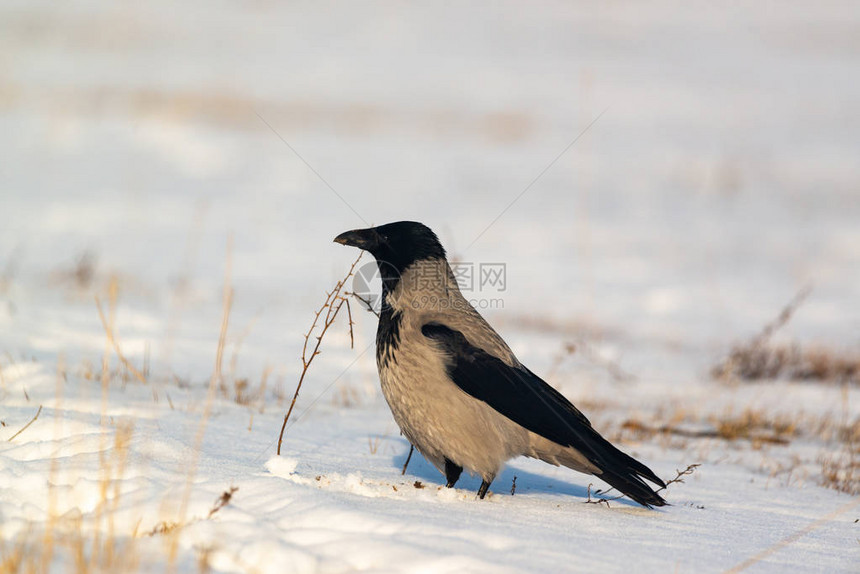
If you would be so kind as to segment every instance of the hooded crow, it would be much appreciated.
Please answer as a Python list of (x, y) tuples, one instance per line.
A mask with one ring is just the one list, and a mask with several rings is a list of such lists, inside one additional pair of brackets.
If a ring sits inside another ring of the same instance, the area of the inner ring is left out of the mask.
[(376, 358), (382, 391), (396, 421), (405, 436), (447, 479), (447, 487), (453, 487), (464, 469), (483, 478), (477, 495), (482, 499), (506, 460), (523, 455), (597, 476), (643, 506), (663, 506), (667, 502), (642, 479), (665, 487), (665, 483), (644, 465), (616, 448), (597, 432), (586, 417), (560, 393), (522, 365), (505, 342), (462, 295), (438, 237), (422, 223), (403, 221), (377, 227), (344, 232), (333, 241), (370, 252), (377, 261), (382, 281), (382, 303), (376, 338)]

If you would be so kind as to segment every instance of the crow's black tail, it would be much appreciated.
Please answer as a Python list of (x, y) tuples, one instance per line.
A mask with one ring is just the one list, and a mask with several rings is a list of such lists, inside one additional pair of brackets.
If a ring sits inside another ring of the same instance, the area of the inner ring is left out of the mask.
[(646, 466), (618, 449), (601, 436), (596, 431), (593, 440), (589, 441), (589, 452), (582, 453), (603, 472), (597, 476), (633, 500), (647, 507), (663, 506), (668, 503), (642, 479), (646, 479), (664, 488), (666, 484), (652, 471)]

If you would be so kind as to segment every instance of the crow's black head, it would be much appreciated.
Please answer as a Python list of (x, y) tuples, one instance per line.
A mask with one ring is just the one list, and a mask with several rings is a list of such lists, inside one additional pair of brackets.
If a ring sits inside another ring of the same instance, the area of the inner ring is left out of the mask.
[(414, 262), (430, 258), (445, 258), (445, 251), (434, 232), (420, 222), (402, 221), (371, 228), (348, 231), (337, 236), (334, 241), (345, 245), (357, 247), (371, 253), (380, 265), (380, 270), (385, 274), (384, 267), (389, 265), (399, 274)]

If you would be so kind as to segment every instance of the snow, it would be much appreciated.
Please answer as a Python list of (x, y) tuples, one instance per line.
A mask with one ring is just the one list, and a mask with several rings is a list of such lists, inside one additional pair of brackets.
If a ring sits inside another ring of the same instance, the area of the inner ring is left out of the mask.
[[(860, 13), (846, 3), (717, 4), (513, 3), (485, 6), (153, 2), (145, 4), (5, 2), (0, 12), (0, 491), (0, 571), (12, 571), (17, 549), (36, 571), (81, 571), (80, 555), (106, 571), (198, 571), (203, 563), (214, 572), (377, 572), (723, 571), (751, 561), (749, 572), (856, 572), (860, 563), (858, 498), (826, 486), (823, 465), (858, 447), (838, 437), (839, 428), (860, 421), (858, 387), (807, 381), (721, 382), (708, 374), (734, 343), (750, 340), (807, 284), (813, 291), (774, 339), (849, 353), (860, 347), (860, 80), (858, 68)], [(434, 228), (451, 254), (467, 264), (505, 263), (506, 289), (476, 289), (471, 298), (502, 303), (483, 311), (524, 363), (570, 397), (601, 431), (667, 479), (694, 462), (703, 465), (664, 493), (672, 506), (650, 511), (628, 501), (583, 504), (600, 480), (526, 459), (512, 460), (483, 501), (475, 499), (480, 480), (465, 475), (453, 490), (417, 452), (401, 476), (408, 448), (380, 395), (372, 351), (375, 319), (354, 305), (354, 349), (343, 317), (333, 326), (307, 376), (278, 456), (274, 449), (301, 367), (301, 346), (315, 309), (358, 254), (331, 241), (344, 230), (401, 219), (419, 219)], [(624, 421), (707, 430), (746, 413), (796, 424), (786, 443), (635, 434)], [(149, 377), (144, 386), (124, 369), (105, 336), (93, 298), (109, 313), (111, 277), (119, 290), (112, 324), (124, 356)], [(222, 366), (224, 388), (209, 394), (222, 315), (222, 290), (227, 265), (234, 293)], [(558, 155), (599, 116), (566, 153)]]

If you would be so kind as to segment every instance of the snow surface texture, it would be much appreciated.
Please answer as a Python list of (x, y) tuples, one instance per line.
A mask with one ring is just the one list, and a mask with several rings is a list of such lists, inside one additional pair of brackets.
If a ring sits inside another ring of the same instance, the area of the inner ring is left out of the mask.
[[(822, 462), (846, 455), (835, 428), (856, 424), (860, 411), (857, 388), (806, 381), (722, 382), (708, 372), (733, 344), (753, 337), (803, 285), (813, 291), (778, 338), (845, 351), (860, 347), (860, 12), (850, 3), (642, 4), (534, 3), (482, 7), (249, 3), (53, 3), (9, 1), (0, 8), (0, 556), (5, 568), (19, 549), (45, 571), (81, 571), (70, 532), (83, 538), (83, 563), (97, 555), (93, 540), (109, 531), (127, 564), (145, 571), (212, 569), (217, 572), (395, 572), (722, 571), (744, 564), (751, 572), (857, 572), (860, 558), (857, 498), (825, 486)], [(625, 500), (583, 505), (593, 478), (525, 459), (512, 461), (482, 502), (474, 497), (480, 480), (465, 476), (453, 491), (418, 454), (400, 476), (407, 449), (378, 390), (372, 348), (375, 319), (354, 305), (356, 348), (351, 350), (344, 320), (332, 327), (306, 381), (278, 458), (274, 453), (278, 430), (299, 372), (302, 339), (316, 307), (357, 254), (331, 242), (344, 229), (414, 218), (429, 224), (460, 262), (506, 264), (506, 288), (475, 289), (475, 299), (521, 359), (579, 405), (599, 429), (666, 479), (693, 462), (703, 466), (665, 493), (672, 506), (652, 512)], [(795, 425), (780, 442), (635, 434), (624, 421), (706, 430), (744, 414)], [(234, 289), (219, 390), (207, 400), (218, 340), (228, 239)], [(145, 386), (122, 368), (99, 320), (94, 294), (108, 313), (110, 277), (119, 281), (114, 326), (123, 353), (149, 379)], [(102, 356), (112, 372), (102, 393)], [(560, 153), (599, 115), (597, 122), (559, 158)]]

